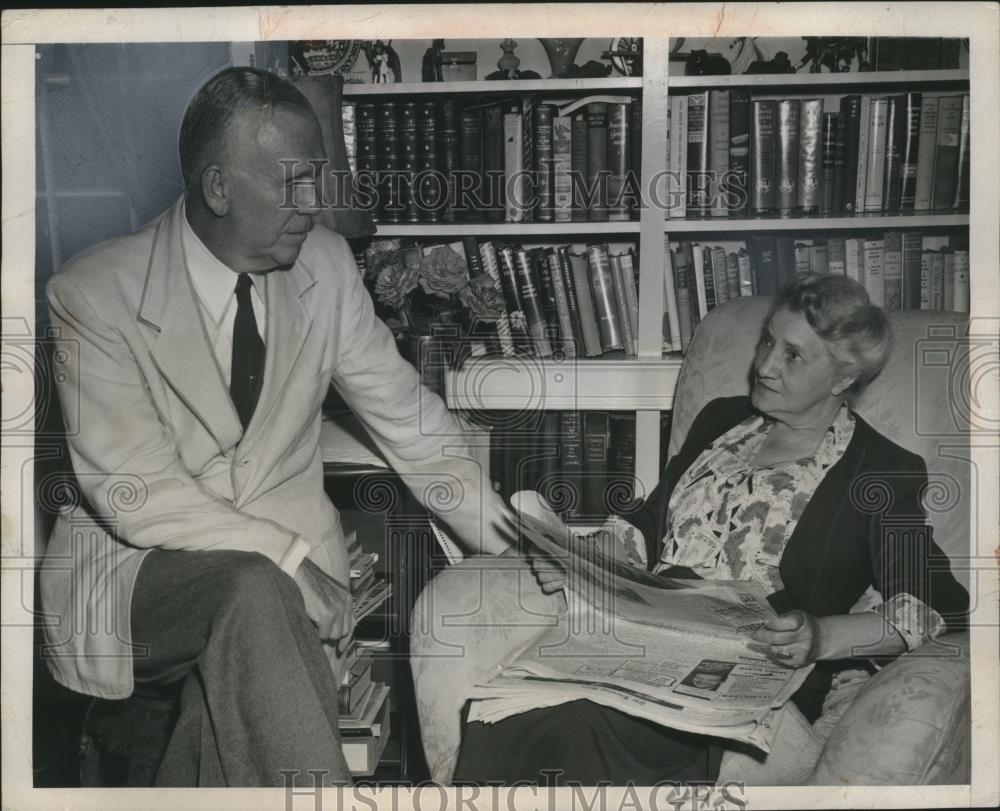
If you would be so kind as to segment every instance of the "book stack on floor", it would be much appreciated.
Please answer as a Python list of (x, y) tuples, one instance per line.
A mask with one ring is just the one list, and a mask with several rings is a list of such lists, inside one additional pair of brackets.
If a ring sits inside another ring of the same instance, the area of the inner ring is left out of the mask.
[(375, 565), (378, 560), (378, 553), (363, 551), (359, 541), (355, 539), (349, 547), (350, 565), (350, 583), (355, 619), (359, 622), (384, 604), (391, 595), (391, 587), (384, 578), (375, 572)]
[(626, 221), (636, 217), (641, 139), (641, 102), (628, 96), (590, 96), (570, 101), (563, 99), (549, 101), (528, 96), (462, 105), (457, 100), (381, 101), (344, 105), (345, 141), (358, 175), (359, 205), (370, 206), (374, 219), (387, 223), (484, 222), (585, 222)]
[(749, 88), (730, 88), (670, 96), (668, 116), (668, 177), (672, 185), (667, 217), (676, 218), (783, 216), (847, 216), (860, 213), (969, 212), (970, 95), (930, 92), (814, 98), (753, 98)]
[[(703, 245), (685, 240), (669, 244), (665, 259), (668, 263), (666, 280), (672, 277), (677, 308), (678, 349), (686, 349), (697, 322), (715, 307), (734, 297), (756, 295), (774, 296), (797, 272), (842, 273), (864, 285), (873, 303), (886, 309), (910, 309), (970, 311), (969, 252), (964, 236), (936, 236), (920, 231), (898, 231), (894, 230), (853, 237), (797, 238), (790, 236), (754, 236), (741, 241), (725, 240), (729, 250), (719, 245)], [(674, 350), (672, 317), (668, 317), (664, 335), (665, 343)]]
[(372, 656), (353, 643), (346, 660), (346, 670), (338, 694), (338, 701), (340, 716), (338, 723), (343, 752), (352, 775), (369, 775), (373, 773), (381, 756), (389, 736), (389, 689), (387, 685), (372, 680)]

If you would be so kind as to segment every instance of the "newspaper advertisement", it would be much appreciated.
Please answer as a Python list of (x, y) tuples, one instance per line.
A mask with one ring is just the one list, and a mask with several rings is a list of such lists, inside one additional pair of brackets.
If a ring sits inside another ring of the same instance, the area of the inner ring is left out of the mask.
[(498, 676), (475, 690), (469, 718), (490, 723), (532, 709), (584, 698), (673, 728), (740, 740), (768, 752), (775, 714), (803, 682), (812, 667), (792, 668), (773, 663), (750, 635), (775, 615), (759, 587), (750, 582), (671, 580), (617, 562), (602, 550), (597, 536), (576, 539), (568, 529), (564, 531), (522, 514), (521, 532), (536, 548), (565, 565), (567, 607), (558, 624), (544, 631), (509, 657)]

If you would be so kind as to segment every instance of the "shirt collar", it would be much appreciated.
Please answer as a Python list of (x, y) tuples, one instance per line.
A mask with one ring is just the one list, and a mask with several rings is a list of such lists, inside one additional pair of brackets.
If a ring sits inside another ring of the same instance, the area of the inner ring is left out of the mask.
[[(234, 293), (238, 274), (223, 263), (207, 248), (191, 227), (186, 217), (186, 208), (182, 204), (182, 242), (189, 275), (199, 299), (206, 313), (216, 325), (220, 322)], [(250, 277), (259, 296), (263, 299), (264, 274), (252, 273)]]

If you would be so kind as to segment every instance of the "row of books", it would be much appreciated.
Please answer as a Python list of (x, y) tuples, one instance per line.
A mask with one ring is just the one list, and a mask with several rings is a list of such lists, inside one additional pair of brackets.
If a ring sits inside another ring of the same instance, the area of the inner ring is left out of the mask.
[(891, 214), (916, 211), (968, 211), (970, 167), (970, 96), (911, 92), (888, 96), (848, 95), (839, 99), (839, 110), (826, 110), (829, 101), (819, 98), (753, 99), (749, 88), (732, 88), (670, 96), (668, 122), (668, 218), (723, 216), (803, 215), (836, 216), (876, 212)]
[(355, 535), (348, 548), (350, 565), (350, 586), (355, 620), (359, 622), (384, 604), (391, 595), (391, 586), (374, 568), (379, 558), (377, 553), (364, 551)]
[(338, 727), (342, 750), (351, 773), (356, 776), (371, 775), (375, 770), (389, 737), (390, 719), (389, 688), (387, 684), (373, 680), (372, 674), (373, 658), (366, 649), (353, 642), (346, 655), (345, 672), (338, 693), (338, 706), (339, 710)]
[(589, 245), (583, 254), (574, 253), (569, 245), (531, 249), (465, 238), (466, 257), (478, 257), (485, 271), (497, 281), (502, 291), (505, 308), (496, 322), (501, 352), (509, 357), (520, 353), (546, 359), (558, 353), (565, 357), (635, 357), (637, 353), (638, 325), (638, 257), (631, 251), (612, 255), (607, 244)]
[(529, 93), (521, 98), (464, 106), (456, 99), (343, 104), (343, 121), (349, 161), (356, 176), (356, 204), (367, 208), (377, 221), (389, 223), (484, 222), (552, 222), (628, 220), (635, 214), (641, 143), (641, 103), (627, 96), (592, 96), (569, 102), (539, 101)]
[[(665, 283), (672, 280), (674, 296), (667, 295), (668, 308), (663, 341), (672, 350), (685, 350), (698, 321), (719, 304), (735, 297), (757, 295), (773, 296), (798, 272), (837, 273), (846, 275), (864, 285), (873, 304), (888, 309), (909, 309), (970, 311), (969, 250), (965, 238), (935, 236), (916, 231), (889, 231), (865, 238), (830, 237), (826, 239), (798, 240), (789, 236), (750, 237), (734, 251), (721, 246), (682, 242), (667, 245)], [(669, 306), (672, 298), (676, 312)]]

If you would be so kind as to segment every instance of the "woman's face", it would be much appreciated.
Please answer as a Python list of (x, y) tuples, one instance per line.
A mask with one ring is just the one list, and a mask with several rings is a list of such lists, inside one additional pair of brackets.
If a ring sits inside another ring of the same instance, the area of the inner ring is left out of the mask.
[(839, 396), (850, 384), (850, 380), (839, 376), (832, 356), (824, 343), (810, 326), (803, 315), (791, 312), (782, 307), (775, 311), (764, 328), (755, 358), (752, 403), (760, 411), (776, 419), (796, 424), (805, 424), (825, 416), (832, 400), (839, 401)]

